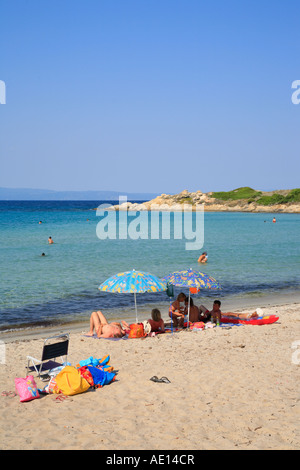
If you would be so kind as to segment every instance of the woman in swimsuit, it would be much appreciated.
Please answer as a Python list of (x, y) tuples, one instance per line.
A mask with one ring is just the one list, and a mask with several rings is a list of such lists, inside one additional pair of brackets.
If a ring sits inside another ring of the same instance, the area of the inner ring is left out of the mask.
[(109, 323), (101, 311), (96, 311), (91, 314), (90, 321), (90, 330), (88, 336), (94, 336), (94, 329), (99, 339), (100, 338), (110, 338), (123, 337), (127, 332), (130, 328), (128, 324), (124, 321), (122, 321), (122, 326), (120, 323), (114, 322)]

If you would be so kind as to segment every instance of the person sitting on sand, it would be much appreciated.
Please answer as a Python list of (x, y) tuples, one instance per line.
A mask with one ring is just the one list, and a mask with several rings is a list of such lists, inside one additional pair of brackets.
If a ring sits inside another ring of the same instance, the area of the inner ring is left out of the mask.
[(213, 308), (210, 312), (205, 306), (201, 305), (199, 308), (200, 312), (200, 319), (205, 322), (210, 320), (215, 322), (218, 318), (219, 322), (221, 322), (221, 316), (231, 317), (236, 318), (244, 319), (257, 318), (258, 316), (257, 312), (251, 313), (236, 313), (230, 312), (222, 313), (220, 309), (221, 303), (219, 300), (215, 300), (213, 304)]
[[(200, 318), (200, 313), (198, 308), (194, 303), (192, 298), (190, 298), (190, 305), (189, 317), (189, 321), (192, 323), (198, 322)], [(185, 303), (186, 305), (185, 310), (185, 314), (188, 315), (188, 309), (189, 299), (187, 298), (186, 297)]]
[(185, 302), (186, 296), (184, 293), (180, 293), (177, 297), (177, 298), (172, 304), (169, 311), (169, 315), (172, 319), (173, 320), (174, 328), (178, 326), (183, 327), (184, 322)]
[(152, 310), (151, 315), (152, 318), (148, 320), (148, 321), (151, 326), (151, 332), (165, 332), (165, 328), (163, 319), (161, 318), (161, 314), (160, 310), (155, 308), (155, 309)]
[(208, 258), (207, 253), (208, 252), (203, 252), (198, 259), (198, 262), (202, 263), (206, 263)]
[(91, 314), (90, 321), (90, 330), (87, 336), (93, 336), (95, 331), (98, 338), (118, 338), (123, 337), (127, 333), (130, 328), (128, 324), (124, 321), (122, 321), (122, 326), (120, 323), (114, 322), (109, 323), (101, 311), (96, 311)]

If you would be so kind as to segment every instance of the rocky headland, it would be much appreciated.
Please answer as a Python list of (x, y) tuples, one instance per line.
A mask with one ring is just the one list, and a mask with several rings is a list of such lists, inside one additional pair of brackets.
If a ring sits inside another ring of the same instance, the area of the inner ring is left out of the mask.
[(113, 207), (117, 210), (140, 211), (145, 210), (174, 211), (182, 211), (185, 205), (189, 205), (192, 210), (196, 210), (197, 205), (204, 204), (204, 211), (243, 212), (300, 213), (300, 189), (286, 190), (280, 190), (268, 192), (258, 191), (251, 188), (244, 187), (228, 192), (212, 192), (204, 193), (199, 190), (195, 192), (190, 192), (186, 190), (174, 195), (166, 194), (162, 194), (149, 201), (141, 203), (135, 203), (127, 202)]

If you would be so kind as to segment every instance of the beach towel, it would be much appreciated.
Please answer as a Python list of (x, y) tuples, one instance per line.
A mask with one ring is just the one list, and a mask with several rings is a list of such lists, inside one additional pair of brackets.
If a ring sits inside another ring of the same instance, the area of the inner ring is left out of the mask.
[(103, 387), (103, 386), (108, 384), (114, 381), (116, 373), (114, 372), (110, 372), (106, 371), (101, 367), (87, 366), (87, 367), (91, 374), (93, 379), (94, 385), (97, 388)]
[(100, 366), (104, 366), (109, 364), (110, 360), (110, 356), (109, 355), (105, 355), (107, 356), (103, 356), (101, 359), (93, 358), (91, 355), (88, 359), (82, 360), (79, 363), (79, 367), (81, 367), (88, 366), (88, 365), (96, 367), (100, 365)]
[(95, 334), (92, 336), (88, 335), (84, 335), (82, 336), (89, 337), (95, 339), (100, 339), (115, 341), (122, 340), (126, 340), (128, 339), (128, 335), (122, 336), (124, 337), (110, 338), (103, 338), (105, 337), (97, 338), (99, 337)]

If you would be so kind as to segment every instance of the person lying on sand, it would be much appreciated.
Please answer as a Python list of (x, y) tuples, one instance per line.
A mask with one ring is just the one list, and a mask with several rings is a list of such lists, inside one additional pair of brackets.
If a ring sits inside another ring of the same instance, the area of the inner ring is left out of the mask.
[(215, 300), (213, 304), (213, 308), (210, 312), (205, 306), (201, 305), (199, 308), (201, 321), (205, 322), (210, 320), (215, 322), (218, 318), (219, 322), (221, 322), (221, 316), (231, 317), (236, 318), (245, 319), (256, 318), (259, 316), (257, 312), (251, 313), (236, 313), (230, 312), (222, 313), (220, 309), (221, 303), (219, 300)]
[(122, 321), (122, 326), (120, 323), (114, 322), (109, 323), (101, 311), (96, 311), (91, 314), (90, 321), (90, 330), (87, 336), (93, 336), (95, 331), (98, 338), (119, 338), (124, 336), (130, 328), (128, 324), (124, 321)]

